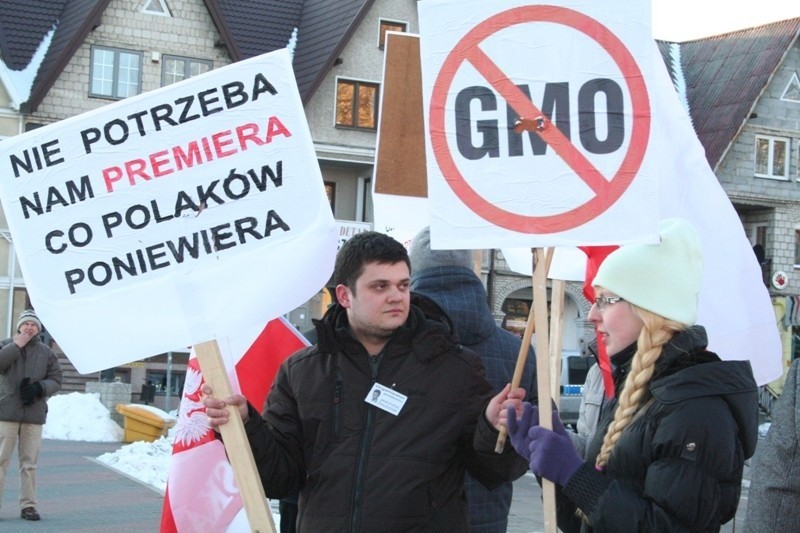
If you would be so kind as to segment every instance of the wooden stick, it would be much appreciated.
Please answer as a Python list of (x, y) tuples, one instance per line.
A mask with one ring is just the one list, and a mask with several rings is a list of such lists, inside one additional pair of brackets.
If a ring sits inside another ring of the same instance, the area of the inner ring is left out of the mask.
[(563, 318), (565, 287), (565, 280), (551, 280), (550, 313), (550, 334), (549, 355), (552, 381), (551, 384), (551, 397), (556, 406), (560, 406), (560, 390), (562, 367), (563, 323)]
[[(519, 387), (524, 370), (531, 344), (531, 338), (535, 328), (534, 314), (534, 306), (531, 304), (526, 326), (523, 336), (522, 342), (518, 356), (511, 384), (512, 389)], [(495, 450), (496, 453), (502, 453), (504, 448), (507, 437), (507, 427), (501, 427), (497, 440)]]
[[(524, 369), (530, 349), (530, 340), (535, 329), (534, 308), (532, 304), (529, 309), (529, 313), (519, 352), (511, 382), (511, 389), (519, 387), (524, 371)], [(502, 453), (507, 439), (507, 427), (502, 427), (499, 432), (495, 448), (496, 453)], [(537, 258), (534, 249), (531, 249), (532, 255), (532, 271), (536, 270)]]
[[(547, 289), (547, 261), (539, 261), (544, 251), (540, 248), (534, 249), (534, 255), (539, 257), (535, 260), (537, 266), (533, 274), (533, 302), (535, 309), (536, 333), (537, 387), (539, 410), (539, 423), (541, 427), (552, 430), (550, 373), (549, 354), (549, 339)], [(544, 529), (546, 533), (553, 533), (557, 532), (556, 514), (555, 485), (549, 480), (542, 478)]]
[[(531, 305), (529, 311), (527, 322), (511, 382), (512, 389), (520, 386), (521, 381), (530, 348), (532, 334), (535, 332), (535, 306)], [(496, 443), (495, 452), (499, 454), (503, 451), (507, 437), (507, 428), (502, 427), (499, 432), (498, 438)], [(545, 259), (544, 267), (546, 272), (548, 272), (552, 261), (554, 250), (553, 248), (548, 248)], [(531, 248), (533, 272), (536, 270), (537, 262), (537, 258), (535, 250)]]
[[(259, 533), (275, 533), (275, 528), (264, 491), (257, 473), (255, 462), (245, 432), (243, 423), (237, 408), (228, 405), (229, 422), (219, 427), (223, 440), (227, 455), (232, 467), (234, 475), (252, 532)], [(194, 348), (200, 365), (203, 378), (211, 387), (217, 398), (228, 398), (233, 392), (216, 340), (196, 344)]]

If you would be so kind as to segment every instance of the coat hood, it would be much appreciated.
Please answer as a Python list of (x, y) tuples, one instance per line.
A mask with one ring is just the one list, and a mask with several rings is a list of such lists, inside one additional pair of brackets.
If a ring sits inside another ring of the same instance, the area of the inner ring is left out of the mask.
[(411, 275), (411, 291), (434, 299), (441, 304), (447, 314), (459, 317), (455, 322), (456, 332), (462, 344), (468, 347), (474, 346), (491, 337), (496, 329), (496, 324), (487, 305), (476, 305), (476, 302), (487, 302), (487, 294), (481, 281), (473, 271), (463, 267), (449, 266), (427, 268)]
[(666, 347), (656, 367), (656, 373), (649, 390), (657, 400), (664, 404), (678, 403), (687, 399), (708, 396), (718, 396), (723, 398), (728, 405), (739, 427), (742, 444), (748, 458), (754, 453), (758, 437), (758, 400), (757, 387), (749, 361), (721, 361), (715, 353), (704, 350), (707, 342), (704, 328), (696, 326), (675, 335)]

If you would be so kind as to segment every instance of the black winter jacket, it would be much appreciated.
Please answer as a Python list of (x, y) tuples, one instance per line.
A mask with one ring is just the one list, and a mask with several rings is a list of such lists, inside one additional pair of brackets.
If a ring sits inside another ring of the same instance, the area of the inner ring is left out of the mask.
[[(520, 477), (528, 467), (508, 443), (503, 454), (493, 453), (497, 432), (482, 415), (493, 392), (477, 355), (459, 345), (447, 317), (433, 301), (415, 294), (406, 324), (397, 330), (378, 357), (372, 358), (350, 334), (345, 310), (335, 304), (317, 324), (318, 343), (293, 355), (280, 367), (262, 419), (252, 416), (245, 426), (266, 495), (276, 499), (300, 491), (298, 527), (300, 532), (417, 531), (468, 532), (468, 518), (463, 486), (465, 470), (489, 487)], [(397, 417), (364, 401), (375, 381), (408, 397)]]
[(721, 525), (733, 518), (739, 501), (744, 461), (754, 453), (758, 435), (758, 408), (757, 387), (748, 361), (722, 361), (713, 353), (706, 351), (707, 340), (704, 328), (696, 326), (673, 336), (658, 361), (649, 387), (652, 403), (622, 433), (602, 474), (593, 467), (608, 425), (613, 419), (616, 402), (603, 413), (596, 436), (587, 450), (587, 461), (563, 488), (563, 493), (589, 517), (593, 532), (643, 532), (718, 531)]

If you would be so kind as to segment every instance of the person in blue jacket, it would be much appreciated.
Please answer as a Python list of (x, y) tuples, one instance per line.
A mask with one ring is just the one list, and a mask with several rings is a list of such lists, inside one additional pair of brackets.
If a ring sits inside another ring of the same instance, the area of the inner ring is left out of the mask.
[[(512, 380), (522, 340), (496, 324), (489, 306), (487, 294), (482, 282), (473, 270), (471, 250), (432, 250), (430, 243), (430, 230), (427, 226), (414, 237), (409, 253), (412, 267), (411, 290), (430, 298), (440, 305), (452, 321), (461, 344), (478, 354), (484, 365), (487, 379), (498, 394)], [(465, 484), (472, 533), (506, 533), (513, 491), (513, 483), (506, 482), (491, 491), (467, 473)], [(520, 385), (526, 390), (528, 398), (536, 398), (536, 369), (533, 349), (529, 349)]]

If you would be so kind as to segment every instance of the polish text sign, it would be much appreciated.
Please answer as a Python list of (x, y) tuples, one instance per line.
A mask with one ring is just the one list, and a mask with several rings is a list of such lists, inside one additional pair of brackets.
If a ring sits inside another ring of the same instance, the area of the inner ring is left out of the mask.
[(564, 1), (549, 6), (514, 0), (496, 2), (433, 0), (419, 5), (432, 237), (437, 248), (463, 248), (602, 244), (652, 240), (657, 232), (657, 149), (651, 138), (649, 80), (651, 66), (648, 3)]
[(336, 227), (328, 205), (287, 50), (281, 50), (219, 69), (164, 88), (127, 99), (0, 142), (0, 194), (28, 292), (40, 318), (81, 373), (92, 372), (173, 349), (229, 335), (245, 324), (261, 324), (297, 306), (318, 291), (330, 275), (336, 248)]

